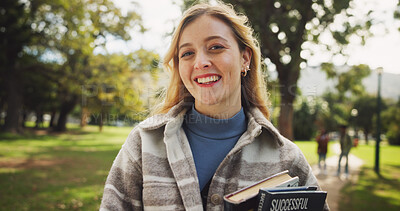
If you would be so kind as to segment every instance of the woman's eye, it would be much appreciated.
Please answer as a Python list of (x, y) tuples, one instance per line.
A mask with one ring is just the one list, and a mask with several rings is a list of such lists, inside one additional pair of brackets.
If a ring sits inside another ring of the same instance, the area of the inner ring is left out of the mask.
[(215, 45), (211, 47), (210, 50), (216, 50), (226, 48), (224, 46), (220, 45)]
[(182, 58), (186, 56), (189, 56), (195, 53), (188, 51), (190, 52), (186, 52), (181, 55), (181, 59)]

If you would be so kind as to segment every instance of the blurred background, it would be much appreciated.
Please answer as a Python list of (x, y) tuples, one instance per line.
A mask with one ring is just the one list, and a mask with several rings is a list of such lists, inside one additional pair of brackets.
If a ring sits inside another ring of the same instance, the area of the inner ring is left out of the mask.
[[(0, 210), (41, 210), (45, 209), (90, 210), (99, 208), (105, 179), (114, 158), (133, 126), (148, 116), (151, 109), (160, 101), (169, 78), (162, 68), (162, 58), (169, 46), (171, 35), (183, 11), (196, 1), (186, 0), (1, 0), (0, 6)], [(400, 71), (400, 0), (394, 0), (232, 0), (223, 2), (231, 3), (237, 11), (247, 15), (260, 45), (264, 60), (263, 71), (270, 95), (272, 122), (284, 136), (295, 142), (304, 152), (311, 165), (318, 162), (315, 137), (322, 127), (331, 133), (331, 147), (338, 141), (338, 125), (348, 125), (350, 134), (359, 144), (351, 152), (364, 162), (357, 173), (357, 180), (345, 181), (339, 195), (335, 200), (335, 210), (400, 210)], [(328, 156), (335, 156), (334, 150), (328, 150)]]

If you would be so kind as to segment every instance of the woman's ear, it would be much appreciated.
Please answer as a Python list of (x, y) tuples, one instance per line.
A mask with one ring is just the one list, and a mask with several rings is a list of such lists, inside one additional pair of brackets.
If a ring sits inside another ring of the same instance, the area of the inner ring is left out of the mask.
[(244, 51), (242, 53), (243, 62), (243, 66), (246, 67), (250, 66), (251, 61), (252, 57), (252, 50), (248, 47), (246, 47)]

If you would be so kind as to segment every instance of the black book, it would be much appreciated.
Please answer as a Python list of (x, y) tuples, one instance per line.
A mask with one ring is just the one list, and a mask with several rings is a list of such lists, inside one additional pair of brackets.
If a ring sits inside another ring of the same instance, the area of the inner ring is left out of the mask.
[(287, 170), (280, 172), (264, 179), (232, 193), (228, 194), (224, 196), (224, 211), (244, 211), (255, 210), (258, 206), (257, 196), (261, 188), (286, 187), (291, 187), (298, 186), (299, 181), (299, 177), (292, 177), (289, 175)]
[(314, 186), (302, 186), (298, 187), (274, 188), (264, 188), (260, 189), (257, 198), (258, 204), (257, 211), (282, 211), (286, 210), (297, 211), (321, 211), (323, 210), (327, 193), (326, 191), (320, 191)]

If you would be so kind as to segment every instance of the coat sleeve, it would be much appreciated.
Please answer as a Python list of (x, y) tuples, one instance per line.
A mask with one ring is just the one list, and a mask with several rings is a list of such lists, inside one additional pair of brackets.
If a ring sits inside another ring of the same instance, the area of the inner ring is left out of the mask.
[(105, 184), (100, 210), (142, 210), (143, 207), (142, 202), (142, 184), (143, 179), (141, 167), (141, 149), (139, 133), (134, 129), (130, 134), (122, 147), (113, 163)]

